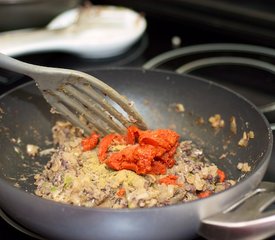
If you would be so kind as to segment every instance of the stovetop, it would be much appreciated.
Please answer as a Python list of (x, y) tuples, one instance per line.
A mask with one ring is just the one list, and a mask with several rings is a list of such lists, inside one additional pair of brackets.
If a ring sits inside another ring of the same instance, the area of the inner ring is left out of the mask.
[[(93, 60), (59, 52), (51, 52), (19, 56), (18, 58), (24, 61), (47, 66), (69, 68), (84, 71), (88, 71), (94, 68), (119, 67), (134, 67), (151, 69), (155, 68), (176, 71), (181, 74), (191, 74), (221, 83), (226, 86), (243, 95), (259, 107), (275, 102), (275, 50), (270, 47), (262, 45), (252, 39), (239, 38), (237, 35), (230, 36), (225, 33), (217, 32), (212, 32), (208, 29), (193, 28), (173, 22), (152, 19), (148, 18), (148, 28), (144, 36), (128, 51), (120, 56), (109, 59), (99, 60)], [(0, 71), (2, 77), (0, 79), (0, 94), (12, 88), (25, 81), (20, 75), (8, 72)], [(0, 221), (1, 239), (35, 239), (35, 238), (23, 233), (11, 226), (2, 219)], [(266, 174), (263, 180), (270, 181), (275, 181), (275, 150), (273, 150), (270, 164)], [(275, 112), (265, 113), (270, 122), (275, 122)]]

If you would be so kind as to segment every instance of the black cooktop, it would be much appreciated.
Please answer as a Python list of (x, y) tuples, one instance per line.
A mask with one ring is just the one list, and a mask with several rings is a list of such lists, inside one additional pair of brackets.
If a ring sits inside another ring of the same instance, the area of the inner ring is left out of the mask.
[[(176, 71), (180, 74), (191, 74), (206, 78), (210, 80), (218, 82), (242, 94), (260, 108), (266, 106), (275, 101), (275, 49), (260, 44), (252, 39), (247, 39), (243, 36), (239, 37), (226, 34), (226, 32), (215, 32), (205, 28), (196, 28), (183, 25), (175, 21), (170, 21), (167, 19), (157, 19), (148, 17), (148, 29), (142, 38), (128, 51), (120, 56), (108, 59), (94, 60), (80, 57), (60, 52), (51, 52), (19, 56), (18, 58), (27, 62), (48, 66), (69, 68), (84, 71), (88, 71), (94, 68), (117, 67), (143, 67), (149, 69), (155, 68)], [(19, 75), (1, 70), (0, 87), (0, 92), (2, 93), (28, 80)], [(5, 221), (0, 219), (1, 239), (35, 239), (35, 237), (30, 236), (11, 226)], [(271, 181), (275, 181), (275, 151), (273, 150), (271, 161), (264, 180)], [(275, 113), (271, 111), (265, 114), (271, 122), (275, 122)]]

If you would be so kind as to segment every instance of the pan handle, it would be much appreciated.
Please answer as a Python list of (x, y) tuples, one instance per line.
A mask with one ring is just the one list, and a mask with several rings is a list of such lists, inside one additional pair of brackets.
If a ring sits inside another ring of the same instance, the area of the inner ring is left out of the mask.
[(217, 239), (232, 239), (236, 240), (240, 239), (244, 240), (249, 239), (265, 239), (274, 235), (275, 235), (275, 209), (274, 205), (275, 199), (275, 183), (269, 182), (262, 182), (254, 191), (222, 213), (210, 217), (206, 219), (203, 219), (198, 233), (205, 238), (214, 240)]

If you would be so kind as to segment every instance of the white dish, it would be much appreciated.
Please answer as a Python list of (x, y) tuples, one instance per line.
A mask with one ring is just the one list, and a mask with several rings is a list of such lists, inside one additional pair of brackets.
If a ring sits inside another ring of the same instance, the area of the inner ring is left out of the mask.
[(146, 21), (144, 17), (136, 12), (128, 8), (111, 6), (93, 6), (90, 7), (74, 9), (67, 11), (58, 16), (43, 29), (26, 29), (1, 33), (0, 36), (0, 52), (11, 56), (15, 56), (29, 53), (51, 51), (63, 51), (79, 55), (90, 58), (106, 58), (116, 56), (128, 50), (143, 34), (146, 28)]

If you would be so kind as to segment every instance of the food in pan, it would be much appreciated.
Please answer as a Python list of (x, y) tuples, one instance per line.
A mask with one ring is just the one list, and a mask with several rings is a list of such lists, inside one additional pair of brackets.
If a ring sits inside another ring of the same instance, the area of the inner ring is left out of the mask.
[(208, 120), (212, 127), (216, 129), (223, 128), (225, 124), (225, 123), (220, 114), (216, 114), (213, 116), (211, 116)]
[(238, 145), (241, 147), (247, 147), (247, 146), (249, 142), (249, 140), (254, 138), (254, 133), (253, 131), (249, 131), (247, 132), (243, 132), (243, 135), (241, 139), (239, 140)]
[(32, 156), (32, 157), (37, 155), (39, 151), (39, 147), (36, 145), (31, 144), (27, 144), (26, 149), (27, 154), (30, 156)]
[(251, 166), (246, 162), (239, 162), (237, 166), (237, 169), (241, 171), (242, 172), (250, 172), (251, 170)]
[(112, 134), (108, 135), (103, 138), (94, 133), (84, 139), (81, 131), (66, 122), (57, 122), (53, 129), (54, 142), (58, 145), (55, 152), (41, 173), (35, 175), (36, 195), (56, 201), (80, 206), (93, 207), (124, 208), (133, 208), (156, 207), (180, 203), (210, 196), (210, 195), (224, 190), (235, 184), (234, 180), (227, 179), (226, 174), (214, 164), (209, 162), (204, 155), (203, 150), (187, 139), (180, 142), (178, 134), (172, 130), (164, 129), (142, 131), (134, 126), (129, 127), (126, 135)]

